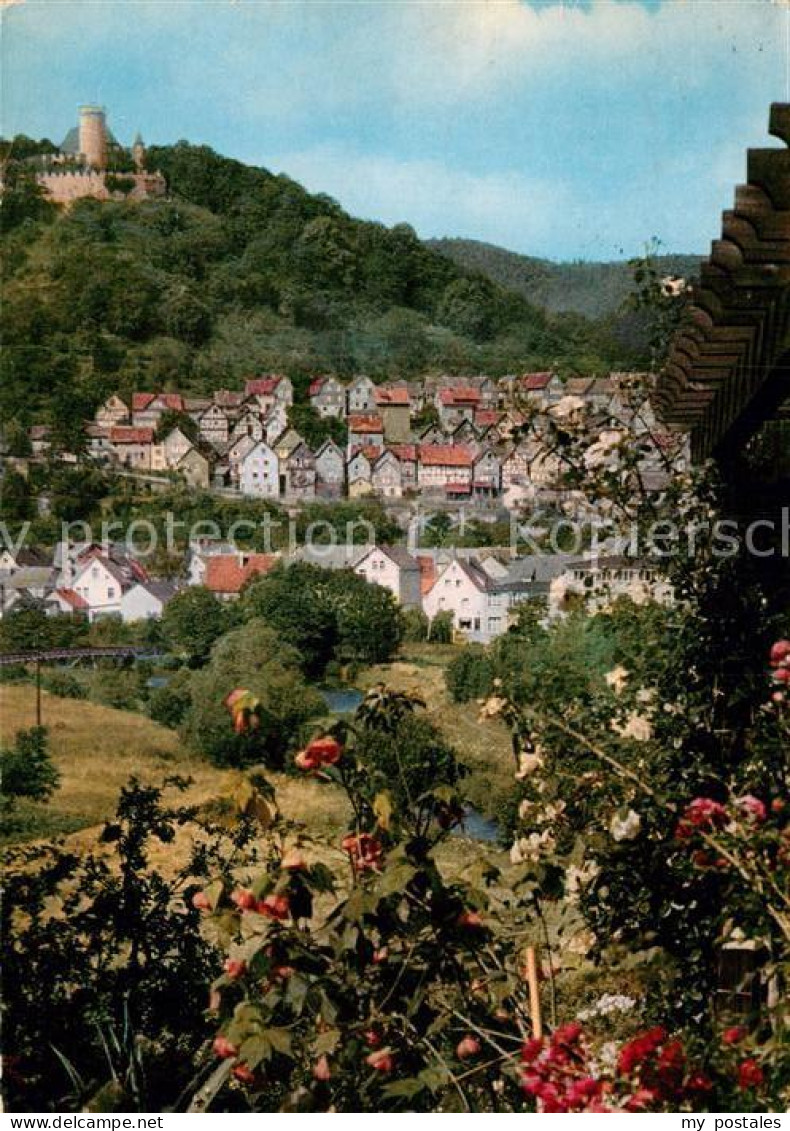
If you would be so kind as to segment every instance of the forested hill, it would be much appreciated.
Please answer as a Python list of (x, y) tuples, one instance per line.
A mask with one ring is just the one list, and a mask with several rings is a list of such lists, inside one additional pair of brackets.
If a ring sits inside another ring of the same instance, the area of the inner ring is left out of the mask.
[[(522, 296), (529, 302), (550, 312), (575, 312), (591, 319), (604, 318), (616, 314), (632, 290), (632, 273), (628, 262), (575, 262), (561, 263), (522, 255), (488, 243), (468, 239), (446, 238), (427, 241), (428, 245), (462, 268), (482, 273), (501, 286)], [(668, 255), (653, 257), (654, 265), (659, 272), (687, 277), (697, 272), (702, 257), (687, 255)]]
[(287, 371), (302, 389), (309, 374), (369, 372), (375, 377), (410, 376), (432, 369), (500, 373), (552, 365), (588, 371), (630, 361), (606, 324), (594, 324), (574, 315), (549, 315), (477, 271), (462, 268), (420, 241), (406, 224), (392, 228), (351, 218), (329, 197), (309, 194), (296, 182), (184, 143), (150, 150), (148, 167), (161, 169), (169, 182), (169, 199), (141, 203), (81, 201), (65, 213), (38, 199), (29, 166), (9, 164), (2, 213), (5, 270), (1, 413), (20, 427), (43, 419), (72, 434), (111, 389), (178, 387), (199, 392), (220, 386), (237, 387), (250, 373)]

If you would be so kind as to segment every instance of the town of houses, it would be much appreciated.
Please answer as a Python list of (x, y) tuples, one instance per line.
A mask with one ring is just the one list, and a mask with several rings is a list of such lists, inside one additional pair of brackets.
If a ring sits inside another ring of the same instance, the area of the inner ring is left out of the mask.
[[(195, 488), (223, 491), (246, 497), (297, 502), (320, 499), (376, 497), (385, 500), (422, 498), (482, 502), (500, 499), (506, 505), (551, 492), (556, 469), (538, 459), (527, 438), (520, 438), (525, 405), (548, 412), (565, 398), (576, 398), (598, 410), (622, 414), (621, 375), (565, 381), (548, 371), (495, 380), (488, 377), (456, 379), (448, 377), (377, 385), (368, 376), (358, 376), (346, 385), (333, 376), (318, 377), (309, 384), (308, 401), (319, 417), (343, 420), (347, 437), (343, 446), (328, 438), (313, 450), (288, 421), (295, 391), (288, 376), (270, 375), (248, 379), (242, 391), (216, 390), (211, 397), (193, 397), (175, 392), (135, 392), (128, 401), (112, 394), (86, 426), (86, 457), (98, 464), (142, 476), (174, 475)], [(30, 431), (33, 455), (48, 455), (49, 430), (39, 425)], [(174, 422), (163, 433), (162, 422)]]
[[(572, 402), (624, 417), (619, 378), (563, 381), (553, 373), (534, 373), (498, 381), (486, 378), (378, 385), (362, 375), (345, 385), (331, 375), (313, 380), (308, 389), (309, 402), (319, 416), (343, 418), (348, 435), (344, 447), (328, 439), (313, 451), (288, 422), (295, 394), (288, 376), (268, 375), (248, 380), (243, 391), (220, 390), (201, 399), (174, 392), (136, 392), (129, 401), (110, 395), (87, 426), (87, 458), (130, 474), (175, 473), (194, 488), (223, 490), (249, 498), (294, 502), (345, 497), (466, 501), (516, 508), (527, 501), (556, 500), (556, 472), (520, 435), (526, 412), (548, 412)], [(449, 613), (457, 636), (484, 644), (507, 630), (520, 602), (540, 596), (548, 602), (548, 616), (562, 615), (574, 598), (603, 603), (623, 594), (635, 599), (671, 600), (671, 591), (645, 562), (615, 557), (578, 558), (564, 553), (514, 558), (509, 550), (434, 549), (387, 545), (301, 547), (289, 553), (252, 554), (221, 542), (190, 545), (180, 577), (170, 580), (154, 579), (125, 546), (60, 545), (50, 554), (28, 550), (0, 552), (0, 616), (31, 603), (52, 615), (68, 613), (94, 620), (110, 616), (129, 623), (160, 617), (168, 601), (185, 585), (203, 585), (221, 601), (235, 601), (249, 581), (268, 572), (281, 559), (305, 560), (326, 569), (349, 569), (389, 589), (404, 608), (422, 609), (429, 619)], [(48, 455), (46, 429), (31, 430), (34, 458)], [(162, 427), (162, 421), (190, 418), (195, 427)], [(637, 429), (652, 425), (641, 416)]]

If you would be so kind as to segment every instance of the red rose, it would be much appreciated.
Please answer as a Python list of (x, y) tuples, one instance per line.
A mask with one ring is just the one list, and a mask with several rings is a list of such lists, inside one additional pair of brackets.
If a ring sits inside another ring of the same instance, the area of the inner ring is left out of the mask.
[(315, 770), (325, 766), (333, 765), (340, 759), (342, 752), (342, 747), (336, 739), (330, 736), (324, 736), (311, 741), (304, 750), (299, 752), (294, 759), (298, 768), (307, 771)]
[(357, 835), (350, 834), (342, 839), (342, 847), (350, 856), (356, 870), (361, 871), (378, 870), (380, 866), (383, 850), (381, 843), (369, 833), (362, 833)]
[(279, 894), (270, 894), (257, 903), (257, 912), (267, 917), (278, 920), (283, 920), (288, 917), (290, 909), (287, 895)]
[(224, 962), (224, 968), (226, 972), (231, 979), (235, 980), (243, 976), (247, 970), (247, 963), (242, 960), (236, 960), (229, 958)]
[(459, 916), (457, 920), (457, 925), (464, 928), (471, 929), (481, 929), (484, 925), (481, 917), (476, 911), (464, 911)]
[(328, 1060), (326, 1055), (322, 1055), (318, 1060), (313, 1067), (312, 1074), (317, 1081), (325, 1082), (331, 1079), (332, 1074)]
[(784, 661), (790, 657), (790, 640), (779, 640), (772, 645), (770, 652), (770, 662), (772, 666), (780, 666)]
[(230, 896), (231, 901), (242, 911), (254, 909), (257, 902), (251, 890), (239, 888), (233, 891)]
[(746, 1030), (740, 1026), (733, 1026), (724, 1030), (722, 1034), (722, 1043), (726, 1045), (731, 1045), (736, 1044), (743, 1040), (746, 1035)]
[(618, 1060), (618, 1067), (620, 1072), (625, 1075), (630, 1075), (634, 1069), (644, 1063), (666, 1039), (667, 1033), (662, 1027), (657, 1026), (643, 1034), (639, 1035), (625, 1045), (621, 1049)]
[(234, 1045), (223, 1035), (218, 1035), (214, 1040), (212, 1047), (215, 1055), (223, 1059), (230, 1059), (235, 1057), (238, 1053), (238, 1048)]
[(460, 1040), (456, 1048), (456, 1054), (460, 1060), (467, 1059), (479, 1054), (482, 1046), (479, 1040), (475, 1036), (468, 1035)]
[(385, 1049), (372, 1052), (366, 1057), (366, 1063), (375, 1070), (384, 1073), (389, 1073), (393, 1070), (394, 1064), (394, 1059), (391, 1053)]
[(250, 1085), (255, 1082), (255, 1073), (245, 1064), (238, 1064), (232, 1070), (232, 1074), (236, 1079), (245, 1084)]
[(764, 1081), (764, 1074), (760, 1066), (754, 1058), (748, 1058), (742, 1062), (738, 1067), (738, 1085), (739, 1089), (744, 1090), (760, 1087)]
[(532, 1038), (525, 1041), (521, 1048), (520, 1057), (521, 1061), (526, 1064), (532, 1064), (544, 1049), (544, 1041), (540, 1038)]
[(566, 1046), (575, 1044), (581, 1035), (582, 1031), (582, 1026), (577, 1022), (572, 1022), (559, 1027), (553, 1034), (551, 1038), (552, 1044), (560, 1046)]

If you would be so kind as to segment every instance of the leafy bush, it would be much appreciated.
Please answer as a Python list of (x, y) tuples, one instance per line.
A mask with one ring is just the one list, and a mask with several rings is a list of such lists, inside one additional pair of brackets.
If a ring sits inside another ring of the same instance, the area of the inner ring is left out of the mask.
[[(121, 792), (115, 819), (105, 826), (97, 851), (79, 855), (57, 846), (35, 846), (11, 850), (5, 868), (6, 897), (3, 903), (5, 951), (3, 1010), (7, 1068), (3, 1080), (7, 1106), (16, 1111), (86, 1110), (167, 1110), (194, 1075), (194, 1060), (209, 1031), (205, 1012), (208, 985), (220, 966), (212, 946), (201, 936), (197, 913), (188, 898), (209, 869), (226, 874), (234, 853), (251, 836), (251, 826), (244, 819), (232, 836), (212, 827), (181, 868), (164, 870), (152, 865), (152, 856), (173, 843), (179, 829), (195, 825), (196, 810), (164, 805), (161, 790), (132, 782)], [(175, 779), (168, 784), (180, 789), (186, 784)]]
[(161, 620), (161, 629), (164, 640), (170, 649), (186, 657), (192, 662), (202, 662), (208, 655), (213, 644), (231, 626), (231, 616), (216, 597), (208, 590), (200, 586), (190, 586), (174, 596), (166, 605)]
[(174, 674), (166, 684), (151, 691), (148, 702), (148, 713), (155, 722), (172, 729), (177, 729), (183, 722), (191, 704), (191, 672), (181, 671)]
[[(261, 620), (251, 620), (245, 625), (226, 634), (215, 645), (206, 668), (193, 674), (189, 687), (191, 704), (184, 719), (183, 732), (187, 741), (218, 765), (241, 766), (263, 763), (276, 768), (282, 768), (287, 753), (297, 745), (308, 720), (325, 712), (326, 707), (321, 695), (305, 685), (300, 671), (301, 657), (293, 648), (283, 643), (277, 632)], [(247, 688), (259, 698), (261, 706), (256, 730), (240, 734), (234, 733), (227, 725), (223, 702), (228, 691), (238, 687)]]
[(80, 699), (88, 699), (88, 691), (84, 683), (70, 673), (57, 670), (49, 670), (41, 675), (41, 686), (52, 694), (63, 698)]
[(447, 688), (453, 700), (458, 703), (480, 698), (490, 693), (494, 676), (494, 663), (484, 648), (472, 645), (463, 649), (449, 664), (446, 673)]

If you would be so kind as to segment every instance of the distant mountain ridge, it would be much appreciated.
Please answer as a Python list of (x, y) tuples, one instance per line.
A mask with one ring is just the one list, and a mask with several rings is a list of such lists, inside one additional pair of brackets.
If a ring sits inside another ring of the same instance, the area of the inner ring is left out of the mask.
[[(460, 267), (482, 273), (501, 286), (525, 298), (532, 304), (553, 313), (575, 312), (592, 319), (604, 318), (617, 312), (632, 289), (632, 274), (628, 262), (575, 262), (561, 263), (524, 255), (481, 241), (459, 238), (444, 238), (423, 241), (430, 247), (444, 255)], [(655, 262), (665, 273), (687, 277), (696, 273), (703, 257), (681, 254), (655, 257)]]

